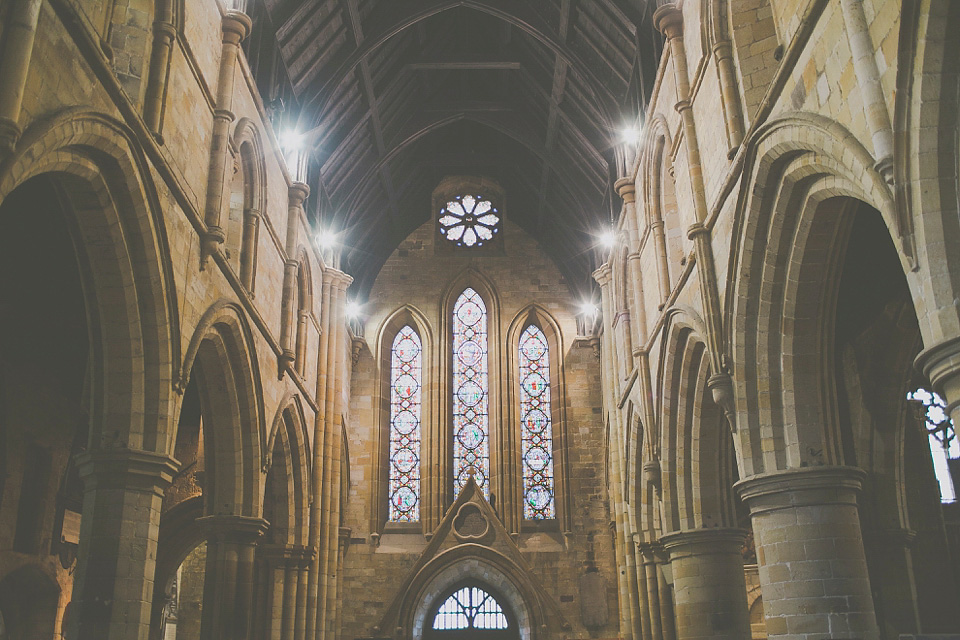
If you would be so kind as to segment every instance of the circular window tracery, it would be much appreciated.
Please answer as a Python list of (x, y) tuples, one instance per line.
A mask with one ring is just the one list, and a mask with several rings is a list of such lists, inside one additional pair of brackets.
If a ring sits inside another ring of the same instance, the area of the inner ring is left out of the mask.
[(453, 200), (447, 202), (445, 207), (441, 208), (439, 222), (442, 232), (447, 240), (460, 247), (480, 247), (493, 238), (499, 231), (500, 216), (497, 208), (493, 206), (492, 202), (481, 195), (466, 194), (455, 196)]

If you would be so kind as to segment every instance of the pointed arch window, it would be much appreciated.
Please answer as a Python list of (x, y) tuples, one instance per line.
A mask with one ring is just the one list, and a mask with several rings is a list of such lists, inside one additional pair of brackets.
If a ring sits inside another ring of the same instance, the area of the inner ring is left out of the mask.
[(551, 401), (549, 346), (543, 331), (533, 323), (522, 332), (519, 342), (519, 364), (521, 433), (521, 451), (523, 483), (523, 517), (528, 520), (546, 520), (555, 518)]
[(487, 312), (483, 299), (474, 289), (467, 287), (458, 298), (453, 310), (453, 415), (454, 495), (458, 495), (472, 473), (485, 496), (489, 498), (490, 449), (489, 444)]
[(406, 325), (397, 333), (392, 345), (391, 356), (391, 386), (389, 460), (389, 520), (395, 522), (417, 522), (420, 518), (420, 472), (422, 381), (422, 346), (420, 338), (410, 325)]
[(485, 591), (477, 587), (462, 587), (448, 597), (440, 606), (433, 621), (432, 628), (436, 630), (462, 630), (471, 629), (494, 630), (503, 630), (508, 629), (509, 623), (503, 609), (496, 599)]
[(960, 446), (954, 424), (946, 412), (946, 404), (939, 394), (930, 391), (921, 387), (907, 394), (907, 399), (918, 403), (923, 408), (926, 429), (935, 471), (941, 494), (941, 503), (952, 503), (956, 501), (955, 486), (951, 478), (951, 462), (955, 465), (960, 456)]

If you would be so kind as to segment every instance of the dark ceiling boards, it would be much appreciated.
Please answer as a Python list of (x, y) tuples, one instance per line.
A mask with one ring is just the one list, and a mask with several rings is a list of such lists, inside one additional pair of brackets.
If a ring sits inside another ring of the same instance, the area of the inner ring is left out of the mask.
[(611, 185), (621, 170), (620, 129), (646, 106), (662, 43), (652, 26), (653, 0), (262, 0), (298, 110), (297, 130), (308, 133), (312, 155), (310, 164), (311, 210), (319, 225), (342, 233), (344, 269), (356, 277), (361, 297), (368, 291), (382, 263), (406, 235), (430, 217), (430, 193), (444, 176), (454, 174), (486, 175), (498, 180), (507, 193), (506, 216), (540, 241), (576, 290), (587, 288), (594, 264), (592, 231), (608, 223), (615, 205)]

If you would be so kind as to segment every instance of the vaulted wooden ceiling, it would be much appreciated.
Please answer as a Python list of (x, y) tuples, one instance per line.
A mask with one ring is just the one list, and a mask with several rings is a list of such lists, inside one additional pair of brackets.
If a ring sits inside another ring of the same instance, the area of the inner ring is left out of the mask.
[(483, 174), (497, 179), (507, 192), (506, 216), (537, 238), (576, 289), (586, 287), (595, 264), (592, 231), (609, 222), (614, 203), (611, 186), (623, 164), (620, 134), (624, 122), (635, 120), (646, 103), (662, 42), (650, 23), (656, 0), (262, 0), (299, 109), (297, 128), (307, 134), (311, 148), (310, 177), (312, 211), (321, 226), (338, 231), (344, 246), (342, 267), (356, 278), (364, 296), (384, 261), (404, 237), (430, 217), (430, 193), (446, 174)]

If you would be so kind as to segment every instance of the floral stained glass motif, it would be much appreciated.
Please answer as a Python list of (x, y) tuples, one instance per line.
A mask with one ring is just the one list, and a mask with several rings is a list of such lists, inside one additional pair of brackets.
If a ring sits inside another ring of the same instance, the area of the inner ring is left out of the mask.
[(389, 520), (395, 522), (419, 522), (420, 502), (420, 465), (422, 382), (422, 348), (420, 338), (408, 324), (398, 332), (393, 343), (391, 355), (391, 393), (389, 459)]
[(461, 195), (446, 203), (445, 207), (441, 209), (439, 221), (442, 232), (448, 240), (461, 247), (478, 247), (490, 240), (498, 233), (500, 218), (498, 211), (489, 200), (484, 199), (483, 196)]
[(467, 287), (458, 299), (453, 309), (453, 351), (454, 491), (457, 496), (472, 472), (478, 485), (483, 491), (485, 496), (489, 497), (489, 438), (487, 328), (487, 314), (483, 300), (475, 290)]
[(523, 487), (524, 519), (541, 520), (555, 518), (554, 485), (552, 451), (552, 432), (549, 359), (549, 349), (545, 335), (536, 325), (531, 324), (522, 332), (519, 343), (519, 365)]
[(929, 444), (935, 472), (939, 485), (942, 503), (951, 503), (957, 500), (947, 460), (960, 458), (960, 442), (957, 437), (955, 427), (952, 421), (946, 413), (946, 404), (938, 394), (925, 389), (921, 388), (907, 394), (907, 399), (920, 403), (923, 408)]
[(476, 587), (462, 587), (446, 599), (438, 610), (433, 622), (433, 630), (455, 630), (472, 629), (503, 630), (509, 627), (508, 620), (500, 604), (489, 594), (483, 590)]

